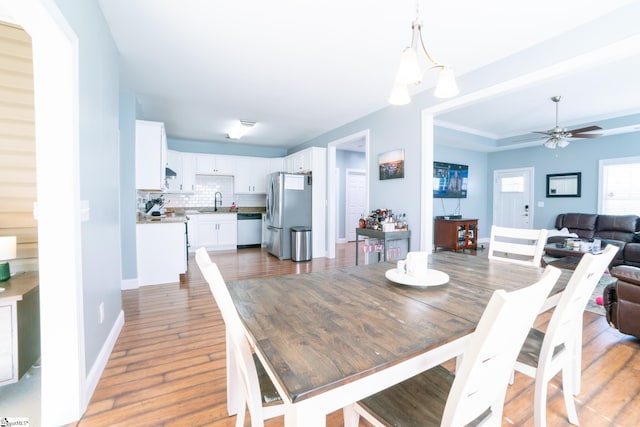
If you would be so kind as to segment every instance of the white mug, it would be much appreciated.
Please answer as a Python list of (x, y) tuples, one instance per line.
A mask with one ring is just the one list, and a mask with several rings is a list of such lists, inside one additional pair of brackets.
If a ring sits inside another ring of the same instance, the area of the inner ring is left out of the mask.
[(401, 260), (397, 261), (397, 273), (400, 274), (405, 274), (406, 272), (406, 261), (404, 260)]
[(428, 269), (428, 260), (429, 252), (408, 252), (406, 259), (406, 267), (407, 273), (413, 275), (418, 274), (424, 272)]

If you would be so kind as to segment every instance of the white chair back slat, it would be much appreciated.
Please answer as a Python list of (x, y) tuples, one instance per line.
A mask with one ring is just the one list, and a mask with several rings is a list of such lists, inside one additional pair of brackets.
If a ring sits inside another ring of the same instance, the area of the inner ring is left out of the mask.
[(521, 229), (497, 226), (493, 225), (491, 229), (488, 257), (489, 259), (510, 262), (516, 264), (540, 267), (541, 261), (547, 237), (547, 229)]

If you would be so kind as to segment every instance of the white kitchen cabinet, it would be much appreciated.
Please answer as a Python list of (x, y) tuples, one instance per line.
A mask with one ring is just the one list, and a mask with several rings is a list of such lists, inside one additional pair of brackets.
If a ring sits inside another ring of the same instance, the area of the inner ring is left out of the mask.
[(136, 247), (138, 282), (140, 286), (179, 282), (181, 273), (185, 273), (187, 268), (186, 253), (186, 239), (184, 222), (164, 222), (158, 223), (150, 222), (148, 223), (137, 223), (136, 228)]
[(316, 147), (312, 147), (307, 149), (297, 152), (285, 157), (285, 163), (286, 171), (290, 173), (297, 173), (308, 172), (312, 171), (313, 165), (312, 161), (313, 151)]
[(168, 150), (167, 159), (167, 166), (174, 171), (177, 175), (175, 178), (166, 178), (166, 193), (193, 193), (195, 190), (195, 155), (191, 153), (185, 153), (173, 150)]
[(182, 153), (178, 151), (168, 150), (167, 153), (167, 167), (176, 173), (176, 177), (170, 178), (172, 177), (166, 177), (166, 188), (165, 193), (178, 193), (182, 192)]
[(218, 155), (200, 154), (196, 154), (196, 173), (204, 175), (234, 175), (235, 171), (235, 156)]
[(234, 192), (237, 194), (266, 194), (266, 178), (269, 172), (269, 158), (237, 156), (235, 161), (236, 165), (236, 169), (234, 185)]
[(164, 124), (160, 122), (156, 122), (136, 120), (135, 147), (136, 183), (136, 189), (160, 191), (164, 190), (165, 180), (165, 169), (167, 162), (167, 143)]
[(189, 153), (182, 153), (182, 177), (181, 188), (182, 192), (191, 193), (195, 192), (196, 174), (196, 155)]
[(190, 248), (194, 251), (203, 246), (209, 251), (237, 249), (237, 215), (235, 214), (203, 214), (189, 215), (191, 219), (189, 223), (189, 236)]
[(270, 158), (269, 161), (269, 173), (284, 171), (286, 171), (285, 165), (284, 158), (280, 157), (281, 158)]

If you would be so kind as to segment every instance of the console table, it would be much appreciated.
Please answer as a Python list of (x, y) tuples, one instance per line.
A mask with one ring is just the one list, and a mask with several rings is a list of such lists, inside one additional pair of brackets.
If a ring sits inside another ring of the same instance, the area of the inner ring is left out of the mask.
[(365, 236), (371, 238), (382, 240), (384, 247), (382, 251), (383, 257), (383, 261), (387, 262), (387, 251), (388, 247), (387, 243), (390, 241), (399, 240), (407, 240), (407, 251), (410, 251), (410, 240), (411, 234), (410, 230), (402, 230), (387, 232), (364, 228), (356, 228), (355, 262), (357, 266), (359, 263), (359, 236)]
[(0, 293), (0, 344), (0, 385), (15, 383), (27, 372), (40, 356), (40, 318), (39, 295), (39, 277), (38, 272), (21, 272), (13, 275), (8, 281), (0, 282), (0, 287), (6, 289)]
[(438, 248), (451, 249), (455, 251), (465, 249), (477, 249), (478, 227), (478, 219), (436, 219), (434, 230), (434, 253)]

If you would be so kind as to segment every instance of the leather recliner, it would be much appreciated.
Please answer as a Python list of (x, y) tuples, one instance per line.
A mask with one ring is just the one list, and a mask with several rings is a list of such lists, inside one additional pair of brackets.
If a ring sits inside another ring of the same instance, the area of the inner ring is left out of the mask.
[(622, 333), (640, 338), (640, 267), (625, 265), (620, 265), (611, 269), (611, 275), (618, 279), (617, 283), (610, 284), (603, 290), (603, 301), (607, 320), (611, 326), (615, 327)]

